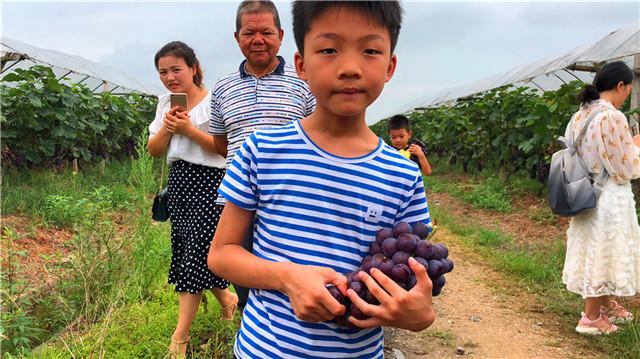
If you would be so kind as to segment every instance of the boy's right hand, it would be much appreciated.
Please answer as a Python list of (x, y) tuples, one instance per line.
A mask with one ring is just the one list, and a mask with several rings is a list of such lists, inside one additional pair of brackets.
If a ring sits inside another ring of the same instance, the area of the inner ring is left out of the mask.
[(289, 298), (295, 314), (298, 319), (309, 322), (320, 322), (334, 319), (336, 317), (344, 314), (346, 308), (335, 299), (326, 288), (326, 284), (334, 284), (346, 297), (347, 287), (347, 278), (330, 268), (290, 263), (286, 263), (284, 268), (283, 285), (283, 291)]

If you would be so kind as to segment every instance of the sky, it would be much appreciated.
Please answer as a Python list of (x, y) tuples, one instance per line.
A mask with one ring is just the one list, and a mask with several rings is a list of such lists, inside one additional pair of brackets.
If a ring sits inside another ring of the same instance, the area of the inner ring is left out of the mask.
[[(622, 27), (640, 23), (640, 2), (634, 2), (460, 2), (429, 2), (403, 1), (404, 19), (397, 47), (398, 67), (393, 78), (386, 86), (382, 94), (366, 113), (369, 123), (385, 117), (417, 98), (438, 93), (449, 88), (463, 85), (545, 57), (561, 54), (579, 46), (597, 41), (609, 33)], [(182, 40), (194, 48), (205, 70), (205, 84), (209, 89), (218, 78), (236, 70), (243, 58), (234, 38), (236, 2), (194, 2), (190, 3), (156, 2), (34, 2), (2, 1), (2, 35), (32, 45), (77, 55), (114, 67), (135, 77), (161, 86), (153, 61), (154, 53), (168, 41)], [(288, 63), (292, 63), (295, 46), (292, 31), (289, 1), (276, 1), (285, 33), (280, 53)]]

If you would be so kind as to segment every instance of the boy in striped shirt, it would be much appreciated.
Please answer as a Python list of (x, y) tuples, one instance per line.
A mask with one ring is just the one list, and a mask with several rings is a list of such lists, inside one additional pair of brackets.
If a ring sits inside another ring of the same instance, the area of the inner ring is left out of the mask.
[[(381, 305), (369, 305), (347, 288), (347, 279), (342, 275), (358, 268), (379, 228), (390, 228), (398, 221), (430, 223), (422, 179), (417, 165), (404, 159), (395, 149), (387, 145), (367, 127), (365, 117), (366, 109), (379, 95), (396, 68), (397, 60), (393, 52), (400, 28), (401, 8), (396, 1), (296, 1), (293, 5), (293, 27), (298, 51), (294, 59), (299, 77), (308, 82), (317, 102), (315, 111), (308, 117), (281, 127), (256, 132), (249, 137), (237, 153), (218, 192), (227, 199), (209, 254), (209, 266), (211, 270), (235, 283), (252, 288), (234, 347), (237, 358), (383, 358), (383, 325), (418, 331), (432, 324), (436, 317), (431, 300), (431, 282), (422, 266), (410, 259), (409, 264), (417, 278), (417, 285), (407, 292), (378, 270), (358, 274)], [(326, 290), (328, 283), (337, 286), (370, 319), (360, 320), (350, 317), (349, 321), (356, 329), (337, 325), (334, 319), (346, 310)], [(242, 239), (255, 212), (253, 255), (242, 248)]]

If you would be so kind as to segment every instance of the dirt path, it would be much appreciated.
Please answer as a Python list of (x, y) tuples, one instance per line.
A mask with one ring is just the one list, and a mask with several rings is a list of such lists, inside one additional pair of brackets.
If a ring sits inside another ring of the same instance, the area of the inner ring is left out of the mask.
[[(558, 336), (559, 323), (553, 321), (552, 317), (539, 313), (533, 299), (525, 293), (520, 292), (514, 295), (513, 289), (504, 288), (500, 275), (484, 264), (466, 248), (456, 243), (455, 238), (442, 229), (437, 241), (446, 243), (458, 259), (454, 271), (447, 275), (447, 284), (442, 294), (434, 299), (434, 304), (438, 313), (438, 318), (435, 324), (424, 332), (416, 333), (386, 327), (386, 354), (388, 358), (445, 358), (457, 356), (456, 350), (459, 346), (464, 349), (464, 357), (477, 358), (543, 358), (547, 359), (576, 357), (586, 355), (591, 358), (597, 357), (596, 353), (584, 352), (572, 339), (563, 339)], [(396, 354), (398, 350), (403, 354)]]
[[(456, 262), (455, 270), (447, 276), (447, 283), (441, 295), (433, 300), (438, 314), (437, 322), (427, 330), (417, 333), (386, 327), (386, 357), (393, 359), (402, 358), (413, 359), (464, 357), (475, 358), (543, 358), (547, 359), (582, 357), (598, 358), (598, 353), (583, 350), (580, 337), (562, 337), (560, 325), (551, 315), (542, 313), (533, 296), (520, 290), (483, 262), (479, 256), (460, 243), (459, 239), (441, 227), (435, 240), (447, 244)], [(430, 198), (432, 204), (438, 201), (453, 209), (453, 213), (472, 215), (474, 221), (482, 219), (481, 213), (470, 213), (477, 211), (445, 195), (439, 194)], [(501, 223), (500, 227), (510, 225), (512, 230), (517, 230), (512, 224), (519, 222), (534, 231), (530, 220), (522, 215), (511, 215), (511, 221), (501, 221), (498, 214), (495, 218), (485, 218), (485, 225), (495, 221)], [(464, 350), (464, 354), (455, 354), (460, 347)], [(552, 236), (559, 232), (547, 233)]]

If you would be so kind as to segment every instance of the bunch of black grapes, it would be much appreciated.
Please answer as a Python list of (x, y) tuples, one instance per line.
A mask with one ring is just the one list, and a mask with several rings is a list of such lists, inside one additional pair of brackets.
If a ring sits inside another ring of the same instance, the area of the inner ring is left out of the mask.
[[(386, 228), (380, 230), (376, 233), (375, 240), (370, 247), (370, 254), (363, 258), (360, 266), (356, 271), (347, 273), (348, 287), (356, 293), (365, 301), (370, 304), (377, 305), (381, 303), (371, 294), (365, 284), (359, 281), (355, 275), (360, 271), (370, 272), (371, 268), (376, 268), (392, 279), (402, 288), (409, 290), (415, 286), (417, 281), (415, 276), (408, 264), (409, 257), (413, 257), (416, 261), (425, 267), (433, 285), (432, 296), (438, 296), (446, 282), (444, 275), (452, 271), (454, 267), (454, 262), (448, 258), (448, 248), (442, 244), (431, 243), (428, 239), (432, 238), (435, 230), (429, 234), (429, 227), (423, 223), (418, 223), (413, 226), (405, 222), (399, 222), (391, 229)], [(336, 300), (346, 307), (346, 313), (335, 320), (340, 324), (349, 325), (347, 318), (351, 315), (358, 319), (364, 319), (369, 318), (356, 307), (347, 297), (343, 296), (339, 289), (329, 285), (328, 290)]]

